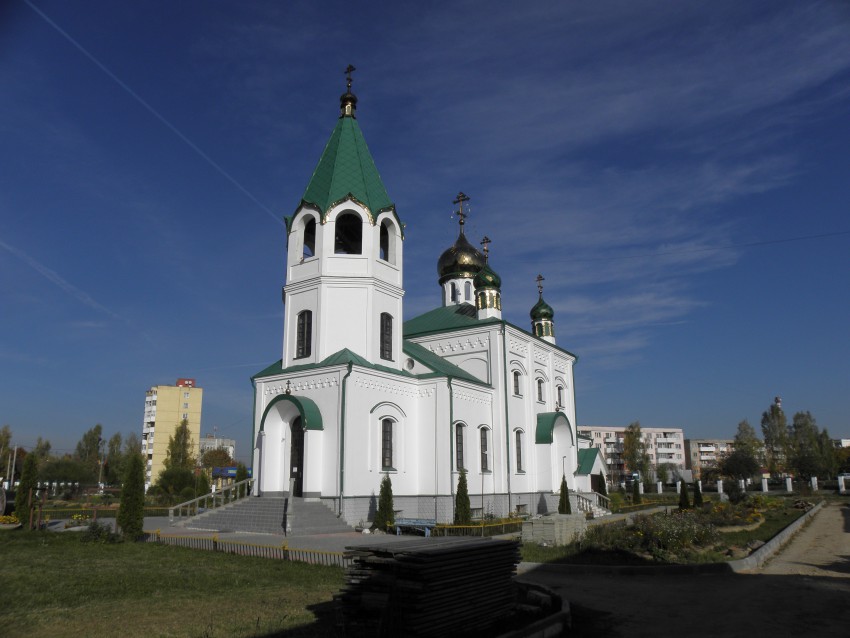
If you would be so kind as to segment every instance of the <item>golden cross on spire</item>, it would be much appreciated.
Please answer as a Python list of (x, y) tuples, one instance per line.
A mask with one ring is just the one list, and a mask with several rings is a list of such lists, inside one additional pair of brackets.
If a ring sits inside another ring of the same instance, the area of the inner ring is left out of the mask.
[(536, 279), (538, 291), (541, 298), (542, 298), (542, 294), (543, 288), (542, 282), (545, 280), (542, 274), (538, 274), (537, 278)]
[(347, 89), (350, 93), (352, 85), (352, 80), (351, 73), (357, 69), (353, 65), (349, 64), (346, 69), (345, 73), (347, 77)]
[(485, 263), (488, 263), (489, 251), (489, 245), (491, 241), (486, 235), (481, 241), (482, 248), (485, 260)]
[(465, 217), (469, 215), (469, 211), (464, 211), (464, 203), (469, 201), (471, 199), (461, 191), (458, 193), (457, 198), (453, 200), (453, 204), (459, 205), (459, 210), (455, 211), (455, 213), (459, 219), (460, 231), (462, 235), (464, 232)]

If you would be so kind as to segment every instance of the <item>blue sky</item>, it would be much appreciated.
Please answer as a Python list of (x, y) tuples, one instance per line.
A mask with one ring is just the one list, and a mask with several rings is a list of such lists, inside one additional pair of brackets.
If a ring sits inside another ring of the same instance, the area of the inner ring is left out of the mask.
[(0, 423), (8, 423), (22, 446), (46, 436), (57, 451), (71, 449), (84, 431), (99, 421), (107, 433), (140, 431), (146, 388), (193, 376), (205, 390), (203, 430), (237, 438), (238, 457), (249, 459), (252, 394), (249, 376), (280, 357), (285, 243), (282, 216), (292, 214), (335, 123), (346, 64), (354, 63), (358, 118), (385, 184), (405, 224), (405, 318), (439, 305), (435, 260), (457, 235), (451, 201), (459, 189), (472, 196), (469, 238), (491, 237), (491, 263), (502, 277), (505, 318), (526, 328), (538, 272), (546, 276), (544, 297), (554, 308), (558, 344), (577, 354), (576, 385), (579, 424), (683, 427), (688, 437), (731, 437), (744, 417), (755, 425), (777, 393), (787, 413), (808, 409), (835, 436), (850, 437), (845, 399), (850, 393), (850, 222), (847, 217), (850, 168), (850, 3), (759, 1), (444, 2), (424, 3), (153, 1), (142, 2), (14, 0), (0, 7)]

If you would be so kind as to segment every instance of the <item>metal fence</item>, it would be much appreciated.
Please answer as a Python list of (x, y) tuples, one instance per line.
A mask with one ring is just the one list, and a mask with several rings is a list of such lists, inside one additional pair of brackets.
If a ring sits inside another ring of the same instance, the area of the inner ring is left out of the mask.
[(285, 543), (276, 546), (255, 544), (219, 539), (217, 535), (200, 537), (199, 536), (171, 535), (154, 532), (145, 532), (145, 542), (162, 544), (198, 550), (215, 551), (242, 556), (246, 556), (300, 562), (316, 565), (347, 567), (353, 562), (341, 552), (331, 552), (307, 549), (291, 548)]

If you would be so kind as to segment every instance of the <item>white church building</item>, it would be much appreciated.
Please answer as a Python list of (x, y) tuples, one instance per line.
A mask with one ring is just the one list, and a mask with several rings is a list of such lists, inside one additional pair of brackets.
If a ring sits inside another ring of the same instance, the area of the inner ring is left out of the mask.
[(403, 517), (453, 520), (455, 492), (461, 470), (466, 471), (473, 516), (504, 516), (512, 512), (539, 513), (556, 510), (562, 474), (573, 492), (590, 492), (605, 475), (605, 463), (590, 440), (577, 434), (574, 383), (575, 355), (556, 345), (552, 308), (540, 296), (531, 310), (531, 332), (502, 319), (501, 280), (487, 261), (487, 238), (480, 252), (464, 236), (465, 194), (458, 195), (459, 238), (437, 260), (440, 295), (437, 308), (403, 323), (404, 225), (379, 176), (356, 118), (356, 102), (349, 75), (347, 92), (341, 96), (341, 114), (298, 206), (288, 221), (282, 358), (254, 376), (253, 461), (256, 497), (290, 495), (323, 501), (350, 524), (373, 519), (380, 482), (387, 473), (392, 481), (395, 507)]

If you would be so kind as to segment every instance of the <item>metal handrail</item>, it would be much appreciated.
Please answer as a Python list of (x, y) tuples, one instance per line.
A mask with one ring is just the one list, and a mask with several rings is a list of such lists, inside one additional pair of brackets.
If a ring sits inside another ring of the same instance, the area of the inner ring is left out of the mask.
[(253, 477), (227, 486), (221, 489), (174, 506), (169, 508), (169, 522), (173, 524), (176, 516), (178, 518), (188, 517), (196, 515), (202, 511), (207, 511), (233, 503), (251, 494), (254, 481)]

